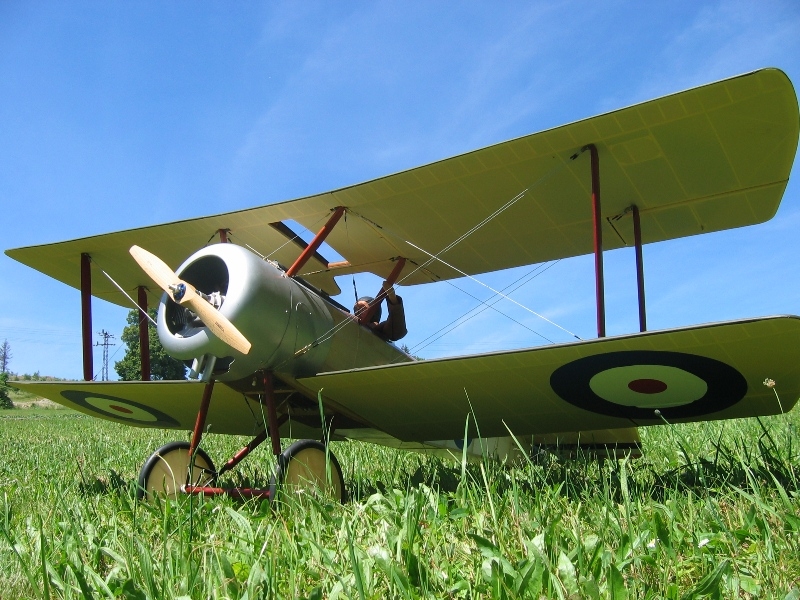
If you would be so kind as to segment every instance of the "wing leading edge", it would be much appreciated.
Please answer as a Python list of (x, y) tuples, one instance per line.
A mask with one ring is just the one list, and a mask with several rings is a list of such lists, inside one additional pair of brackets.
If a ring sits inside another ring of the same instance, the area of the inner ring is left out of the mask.
[[(323, 395), (399, 440), (462, 439), (466, 416), (473, 413), (482, 436), (524, 435), (620, 428), (674, 422), (700, 421), (774, 414), (792, 409), (800, 393), (800, 317), (788, 316), (736, 321), (523, 350), (322, 374), (298, 382), (313, 392), (321, 390)], [(780, 400), (763, 382), (768, 378), (776, 381)]]
[[(788, 76), (776, 69), (764, 69), (499, 144), (378, 179), (323, 194), (257, 208), (46, 245), (7, 250), (7, 255), (79, 290), (81, 253), (91, 254), (95, 265), (111, 273), (125, 290), (150, 285), (127, 252), (132, 244), (142, 245), (174, 268), (220, 229), (231, 229), (233, 242), (248, 245), (284, 264), (290, 264), (299, 252), (283, 224), (291, 219), (316, 232), (336, 205), (348, 207), (347, 227), (337, 226), (326, 241), (350, 263), (331, 265), (318, 255), (299, 274), (333, 296), (340, 291), (332, 277), (354, 271), (369, 271), (385, 278), (393, 267), (391, 257), (402, 256), (408, 259), (400, 281), (410, 285), (461, 276), (442, 262), (414, 271), (430, 257), (407, 242), (435, 254), (525, 190), (526, 194), (515, 205), (441, 256), (466, 274), (475, 274), (592, 252), (589, 153), (570, 159), (587, 144), (594, 143), (599, 152), (605, 248), (611, 249), (633, 244), (632, 220), (626, 212), (633, 203), (639, 208), (644, 244), (757, 223), (770, 219), (777, 210), (793, 164), (800, 126), (797, 98)], [(120, 305), (129, 304), (110, 281), (95, 276), (93, 294)]]
[[(111, 381), (107, 382), (11, 382), (15, 386), (91, 416), (134, 427), (185, 430), (191, 431), (195, 424), (203, 392), (204, 384), (198, 381)], [(265, 410), (262, 405), (222, 383), (216, 383), (207, 419), (207, 430), (213, 433), (253, 436), (265, 429), (267, 421)], [(288, 437), (319, 437), (319, 431), (297, 422), (285, 424), (280, 430), (282, 435)]]

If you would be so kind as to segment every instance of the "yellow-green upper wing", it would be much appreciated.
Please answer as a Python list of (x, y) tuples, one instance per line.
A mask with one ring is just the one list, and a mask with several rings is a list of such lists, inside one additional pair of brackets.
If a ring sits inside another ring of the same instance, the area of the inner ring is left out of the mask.
[[(523, 192), (523, 196), (511, 207), (440, 256), (463, 272), (474, 274), (592, 252), (592, 219), (590, 203), (590, 165), (587, 151), (572, 159), (586, 144), (595, 144), (599, 151), (604, 243), (610, 249), (633, 244), (632, 223), (626, 209), (636, 203), (641, 213), (643, 242), (653, 242), (762, 222), (774, 216), (790, 174), (798, 142), (798, 103), (792, 84), (781, 70), (764, 69), (506, 142), (354, 186), (278, 204), (83, 239), (6, 251), (8, 255), (76, 288), (80, 286), (80, 254), (87, 253), (129, 290), (150, 283), (126, 253), (133, 243), (146, 248), (174, 267), (209, 240), (217, 229), (231, 229), (235, 243), (246, 244), (288, 266), (300, 252), (289, 233), (270, 224), (293, 220), (317, 232), (336, 205), (349, 207), (346, 222), (340, 221), (327, 241), (351, 266), (331, 270), (324, 257), (312, 258), (300, 274), (330, 294), (339, 292), (332, 276), (353, 271), (370, 271), (385, 277), (392, 269), (391, 257), (402, 256), (410, 259), (401, 276), (402, 284), (413, 284), (460, 276), (458, 272), (437, 261), (419, 269), (429, 258), (425, 251), (436, 254)], [(93, 278), (93, 294), (123, 305), (128, 301), (103, 277)]]

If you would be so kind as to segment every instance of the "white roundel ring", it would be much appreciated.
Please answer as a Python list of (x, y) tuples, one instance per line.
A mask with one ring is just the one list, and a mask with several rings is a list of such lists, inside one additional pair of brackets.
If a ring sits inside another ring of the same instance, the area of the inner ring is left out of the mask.
[(103, 418), (109, 418), (131, 424), (138, 424), (156, 427), (172, 428), (180, 426), (176, 420), (159, 410), (125, 399), (104, 394), (73, 390), (66, 390), (61, 393), (69, 401), (77, 405), (82, 409)]
[(637, 420), (652, 420), (690, 418), (721, 411), (739, 402), (747, 392), (747, 382), (736, 369), (716, 359), (686, 353), (663, 351), (621, 351), (595, 355), (573, 361), (556, 369), (551, 376), (550, 383), (554, 392), (564, 400), (580, 408), (600, 414)]

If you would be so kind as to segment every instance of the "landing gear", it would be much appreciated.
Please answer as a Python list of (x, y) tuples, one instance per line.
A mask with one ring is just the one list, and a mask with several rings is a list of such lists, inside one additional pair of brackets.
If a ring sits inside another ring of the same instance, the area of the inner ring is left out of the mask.
[(301, 440), (294, 443), (279, 456), (276, 471), (270, 484), (271, 499), (275, 497), (279, 486), (287, 496), (300, 492), (311, 493), (343, 503), (345, 499), (345, 490), (341, 468), (335, 456), (322, 443), (315, 440)]
[[(190, 443), (181, 441), (175, 441), (167, 444), (155, 451), (145, 463), (139, 474), (137, 496), (139, 500), (149, 498), (154, 494), (161, 494), (170, 498), (175, 498), (185, 485), (200, 486), (206, 486), (212, 483), (216, 477), (216, 473), (213, 463), (208, 455), (201, 449), (197, 448), (192, 458), (189, 453)], [(190, 473), (190, 465), (193, 461), (193, 465)]]
[[(138, 498), (143, 499), (159, 493), (174, 498), (178, 493), (229, 496), (239, 498), (256, 498), (273, 500), (281, 486), (289, 494), (301, 491), (342, 502), (346, 499), (341, 466), (324, 444), (315, 440), (300, 440), (282, 452), (279, 429), (289, 418), (288, 410), (278, 416), (271, 373), (261, 372), (259, 378), (254, 380), (254, 385), (260, 381), (263, 388), (252, 396), (267, 408), (268, 426), (217, 470), (206, 453), (199, 448), (206, 422), (214, 383), (212, 377), (207, 381), (199, 408), (191, 442), (174, 442), (159, 449), (148, 460), (140, 472)], [(225, 488), (213, 486), (217, 477), (231, 470), (257, 447), (268, 439), (271, 443), (272, 451), (278, 463), (268, 489), (258, 489), (235, 487)]]

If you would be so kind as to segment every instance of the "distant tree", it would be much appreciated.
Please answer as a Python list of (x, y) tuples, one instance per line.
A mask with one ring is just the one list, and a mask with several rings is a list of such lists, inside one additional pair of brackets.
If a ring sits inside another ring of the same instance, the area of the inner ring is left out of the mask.
[(400, 347), (401, 350), (405, 353), (409, 355), (416, 360), (420, 361), (425, 359), (424, 358), (416, 355), (411, 354), (411, 350), (404, 342)]
[(6, 339), (0, 347), (0, 373), (8, 373), (8, 365), (10, 361), (13, 356), (10, 350), (10, 345)]
[(0, 409), (10, 409), (14, 408), (13, 402), (10, 398), (9, 393), (10, 388), (7, 384), (8, 379), (8, 375), (5, 371), (0, 374)]
[[(115, 363), (114, 367), (121, 380), (132, 381), (141, 379), (141, 368), (139, 334), (139, 324), (140, 314), (139, 310), (131, 310), (127, 317), (127, 325), (122, 332), (121, 339), (127, 346), (127, 350), (122, 360)], [(179, 380), (186, 379), (186, 367), (182, 362), (169, 356), (163, 348), (159, 340), (155, 327), (148, 322), (150, 353), (151, 379), (156, 380)], [(155, 320), (156, 311), (151, 309), (150, 314)]]

